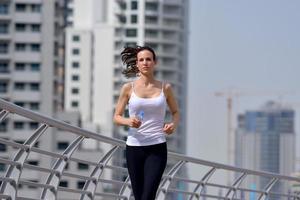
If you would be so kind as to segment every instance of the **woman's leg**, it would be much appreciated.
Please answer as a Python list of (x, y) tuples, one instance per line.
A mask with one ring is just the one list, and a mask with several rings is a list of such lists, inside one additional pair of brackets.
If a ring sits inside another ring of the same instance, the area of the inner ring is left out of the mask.
[(136, 200), (141, 200), (142, 198), (143, 189), (144, 177), (144, 169), (145, 153), (143, 149), (143, 147), (133, 146), (126, 146), (126, 154), (127, 166), (130, 178), (132, 189), (135, 199)]
[(167, 161), (167, 147), (166, 143), (162, 143), (162, 144), (153, 145), (148, 147), (147, 150), (147, 157), (145, 161), (144, 170), (144, 180), (143, 191), (142, 200), (154, 200), (156, 195), (157, 190), (161, 180), (161, 178), (165, 169)]

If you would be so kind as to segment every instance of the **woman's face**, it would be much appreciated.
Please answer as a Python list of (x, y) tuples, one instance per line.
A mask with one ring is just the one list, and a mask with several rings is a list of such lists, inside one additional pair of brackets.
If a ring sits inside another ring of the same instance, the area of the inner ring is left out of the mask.
[(145, 74), (145, 75), (150, 73), (151, 74), (152, 74), (154, 70), (154, 66), (156, 65), (156, 61), (154, 60), (153, 59), (153, 55), (151, 51), (147, 50), (141, 50), (137, 55), (137, 66), (141, 74)]

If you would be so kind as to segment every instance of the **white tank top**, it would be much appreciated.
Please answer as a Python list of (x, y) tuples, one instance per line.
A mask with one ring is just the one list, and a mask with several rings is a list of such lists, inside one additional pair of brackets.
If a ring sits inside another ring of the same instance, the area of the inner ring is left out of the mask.
[(134, 85), (132, 81), (132, 92), (128, 104), (129, 112), (129, 116), (132, 117), (136, 116), (141, 118), (142, 123), (139, 128), (130, 128), (126, 143), (127, 145), (132, 146), (144, 146), (162, 143), (166, 141), (165, 133), (163, 131), (164, 122), (166, 110), (166, 99), (163, 90), (163, 83), (162, 88), (160, 95), (156, 97), (150, 98), (142, 98), (137, 96), (134, 91)]

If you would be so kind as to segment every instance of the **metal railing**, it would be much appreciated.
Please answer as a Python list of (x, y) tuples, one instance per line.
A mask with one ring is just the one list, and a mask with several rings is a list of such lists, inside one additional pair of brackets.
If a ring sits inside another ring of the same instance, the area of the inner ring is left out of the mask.
[[(22, 143), (19, 143), (6, 136), (0, 136), (0, 144), (12, 147), (15, 151), (13, 157), (5, 156), (0, 156), (0, 164), (7, 167), (6, 172), (1, 175), (0, 180), (2, 183), (0, 189), (0, 199), (64, 199), (59, 197), (60, 193), (68, 193), (76, 196), (76, 199), (122, 199), (127, 200), (132, 199), (130, 183), (126, 167), (115, 165), (112, 159), (118, 151), (124, 150), (125, 145), (124, 141), (108, 137), (77, 127), (56, 119), (22, 108), (4, 100), (0, 99), (0, 122), (4, 121), (12, 115), (16, 115), (21, 116), (31, 121), (37, 122), (41, 125)], [(203, 199), (246, 199), (251, 195), (260, 200), (265, 199), (300, 199), (300, 195), (296, 193), (282, 192), (273, 192), (272, 188), (279, 184), (294, 183), (300, 183), (299, 178), (264, 172), (245, 169), (199, 159), (171, 152), (168, 152), (168, 166), (162, 179), (157, 195), (157, 199), (171, 199), (176, 195), (183, 199), (196, 200)], [(62, 130), (61, 134), (71, 133), (75, 136), (73, 142), (67, 146), (65, 150), (61, 152), (57, 151), (52, 151), (35, 146), (39, 140), (50, 129), (57, 129)], [(75, 152), (79, 149), (81, 144), (87, 139), (96, 141), (102, 144), (107, 144), (111, 146), (110, 150), (101, 154), (98, 162), (86, 160), (84, 157), (75, 158)], [(180, 170), (188, 166), (186, 165), (192, 165), (206, 170), (200, 178), (190, 178), (179, 175)], [(243, 186), (249, 177), (262, 177), (269, 181), (262, 189), (256, 188), (251, 188)], [(236, 178), (230, 185), (211, 181), (217, 173), (228, 173), (226, 172), (234, 173)], [(89, 174), (79, 174), (66, 169), (70, 162), (84, 163), (84, 166), (88, 166), (92, 168)], [(28, 158), (33, 154), (43, 156), (49, 159), (49, 166), (41, 166), (28, 162)], [(81, 180), (82, 188), (72, 188), (62, 184), (62, 180), (66, 177)], [(24, 190), (24, 186), (35, 189), (40, 193), (39, 198), (22, 196), (20, 190)], [(41, 178), (36, 181), (31, 181), (32, 177), (24, 176), (25, 171), (37, 172), (46, 174), (44, 179)], [(112, 173), (106, 177), (102, 176), (109, 170), (112, 172), (120, 171), (119, 174), (123, 174), (123, 179), (120, 180), (114, 179)], [(100, 186), (105, 184), (109, 184), (113, 185), (112, 189), (108, 192)], [(184, 187), (178, 187), (180, 182)], [(220, 191), (226, 191), (223, 195)], [(74, 196), (69, 199), (75, 199)]]

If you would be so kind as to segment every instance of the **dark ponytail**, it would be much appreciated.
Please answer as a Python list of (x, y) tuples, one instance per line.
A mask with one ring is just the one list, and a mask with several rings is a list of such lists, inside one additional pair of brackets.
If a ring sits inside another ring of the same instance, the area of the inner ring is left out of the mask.
[(135, 77), (136, 77), (139, 72), (137, 65), (136, 66), (137, 60), (137, 55), (140, 51), (145, 50), (146, 50), (150, 51), (153, 55), (153, 60), (156, 61), (156, 55), (154, 51), (151, 47), (147, 46), (138, 46), (134, 47), (125, 47), (123, 51), (121, 53), (121, 59), (124, 65), (125, 63), (126, 67), (122, 72), (122, 74), (124, 74), (126, 78)]

